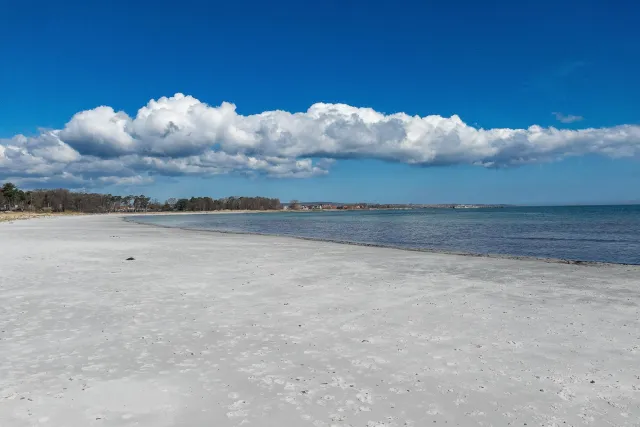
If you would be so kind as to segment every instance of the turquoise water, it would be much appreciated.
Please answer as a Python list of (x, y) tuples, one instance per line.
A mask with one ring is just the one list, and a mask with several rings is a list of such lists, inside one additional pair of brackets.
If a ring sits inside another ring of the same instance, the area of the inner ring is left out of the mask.
[(131, 219), (144, 223), (193, 229), (292, 236), (405, 248), (484, 254), (490, 254), (633, 264), (640, 264), (640, 206), (636, 205), (618, 206), (522, 207), (512, 207), (497, 209), (429, 209), (331, 212), (288, 212), (261, 214), (137, 216)]

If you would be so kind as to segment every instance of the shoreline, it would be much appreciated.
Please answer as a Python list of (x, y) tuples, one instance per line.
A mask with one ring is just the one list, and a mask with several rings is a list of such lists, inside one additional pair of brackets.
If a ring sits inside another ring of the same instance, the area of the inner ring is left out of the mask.
[[(332, 243), (344, 245), (364, 247), (382, 248), (421, 253), (431, 254), (450, 255), (474, 258), (503, 259), (519, 261), (535, 261), (553, 264), (563, 264), (590, 267), (624, 266), (629, 267), (636, 267), (640, 268), (640, 264), (621, 263), (555, 258), (546, 258), (530, 256), (524, 256), (504, 254), (487, 254), (457, 251), (451, 251), (423, 248), (414, 248), (373, 243), (356, 242), (352, 241), (300, 236), (281, 234), (264, 233), (191, 228), (183, 227), (174, 227), (166, 225), (148, 223), (135, 221), (128, 215), (120, 217), (123, 221), (146, 226), (171, 229), (177, 229), (190, 232), (202, 232), (224, 234), (258, 236), (275, 237), (288, 238), (309, 241)], [(136, 216), (146, 216), (137, 214)]]
[[(221, 210), (223, 211), (156, 212), (137, 212), (125, 213), (121, 212), (101, 213), (94, 214), (90, 213), (66, 212), (60, 213), (31, 213), (27, 212), (17, 214), (0, 212), (0, 224), (5, 223), (43, 218), (88, 216), (95, 217), (103, 216), (119, 218), (127, 222), (154, 227), (213, 233), (258, 236), (279, 237), (311, 241), (332, 243), (344, 245), (365, 247), (384, 248), (410, 252), (449, 255), (474, 258), (503, 259), (522, 261), (536, 261), (553, 264), (564, 264), (591, 267), (624, 266), (640, 268), (640, 264), (572, 259), (567, 258), (537, 257), (533, 256), (489, 253), (478, 253), (459, 251), (453, 251), (425, 248), (415, 248), (391, 245), (325, 238), (266, 233), (204, 229), (199, 229), (183, 227), (175, 227), (136, 221), (130, 217), (148, 216), (195, 215), (253, 214), (268, 213), (315, 213), (323, 211), (298, 211), (268, 210), (261, 211), (241, 210)], [(325, 210), (325, 212), (350, 212), (347, 210)], [(372, 210), (405, 210), (403, 209), (368, 209)], [(14, 217), (8, 217), (4, 215), (11, 215)]]

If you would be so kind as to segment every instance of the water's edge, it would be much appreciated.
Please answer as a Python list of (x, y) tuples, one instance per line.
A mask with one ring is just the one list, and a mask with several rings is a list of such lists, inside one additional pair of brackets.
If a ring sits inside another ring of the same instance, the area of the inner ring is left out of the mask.
[[(397, 246), (372, 243), (364, 243), (345, 240), (329, 239), (268, 233), (246, 232), (196, 228), (178, 227), (142, 222), (127, 216), (120, 216), (123, 221), (146, 226), (170, 229), (177, 229), (191, 232), (195, 231), (221, 234), (244, 235), (287, 238), (310, 241), (341, 244), (354, 246), (380, 248), (384, 248), (405, 251), (458, 256), (478, 258), (503, 259), (522, 261), (537, 261), (556, 264), (563, 264), (591, 267), (622, 266), (639, 267), (639, 265), (628, 263), (622, 263), (576, 260), (572, 259), (550, 258), (501, 254), (485, 254), (468, 252), (439, 250), (424, 248), (410, 248)], [(135, 215), (140, 217), (150, 216), (149, 215)]]

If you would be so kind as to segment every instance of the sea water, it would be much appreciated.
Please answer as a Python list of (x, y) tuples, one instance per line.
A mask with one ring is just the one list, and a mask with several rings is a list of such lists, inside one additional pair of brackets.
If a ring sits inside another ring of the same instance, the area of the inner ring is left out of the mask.
[(218, 215), (153, 215), (132, 217), (134, 221), (158, 225), (191, 229), (290, 236), (404, 248), (475, 254), (487, 254), (633, 264), (640, 264), (640, 205), (621, 205), (617, 206), (584, 206), (516, 207), (469, 209), (427, 209), (257, 213)]

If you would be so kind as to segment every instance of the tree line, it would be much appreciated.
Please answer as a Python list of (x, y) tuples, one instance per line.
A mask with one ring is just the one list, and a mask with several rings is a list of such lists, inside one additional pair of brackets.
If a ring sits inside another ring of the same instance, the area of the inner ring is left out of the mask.
[(219, 199), (213, 199), (209, 197), (193, 197), (189, 199), (183, 198), (179, 199), (171, 198), (164, 202), (142, 195), (128, 195), (124, 196), (107, 194), (76, 192), (65, 189), (41, 189), (24, 191), (11, 182), (3, 184), (0, 188), (0, 211), (64, 212), (68, 211), (88, 213), (133, 212), (178, 211), (252, 210), (276, 210), (282, 207), (279, 199), (259, 197), (231, 197)]

